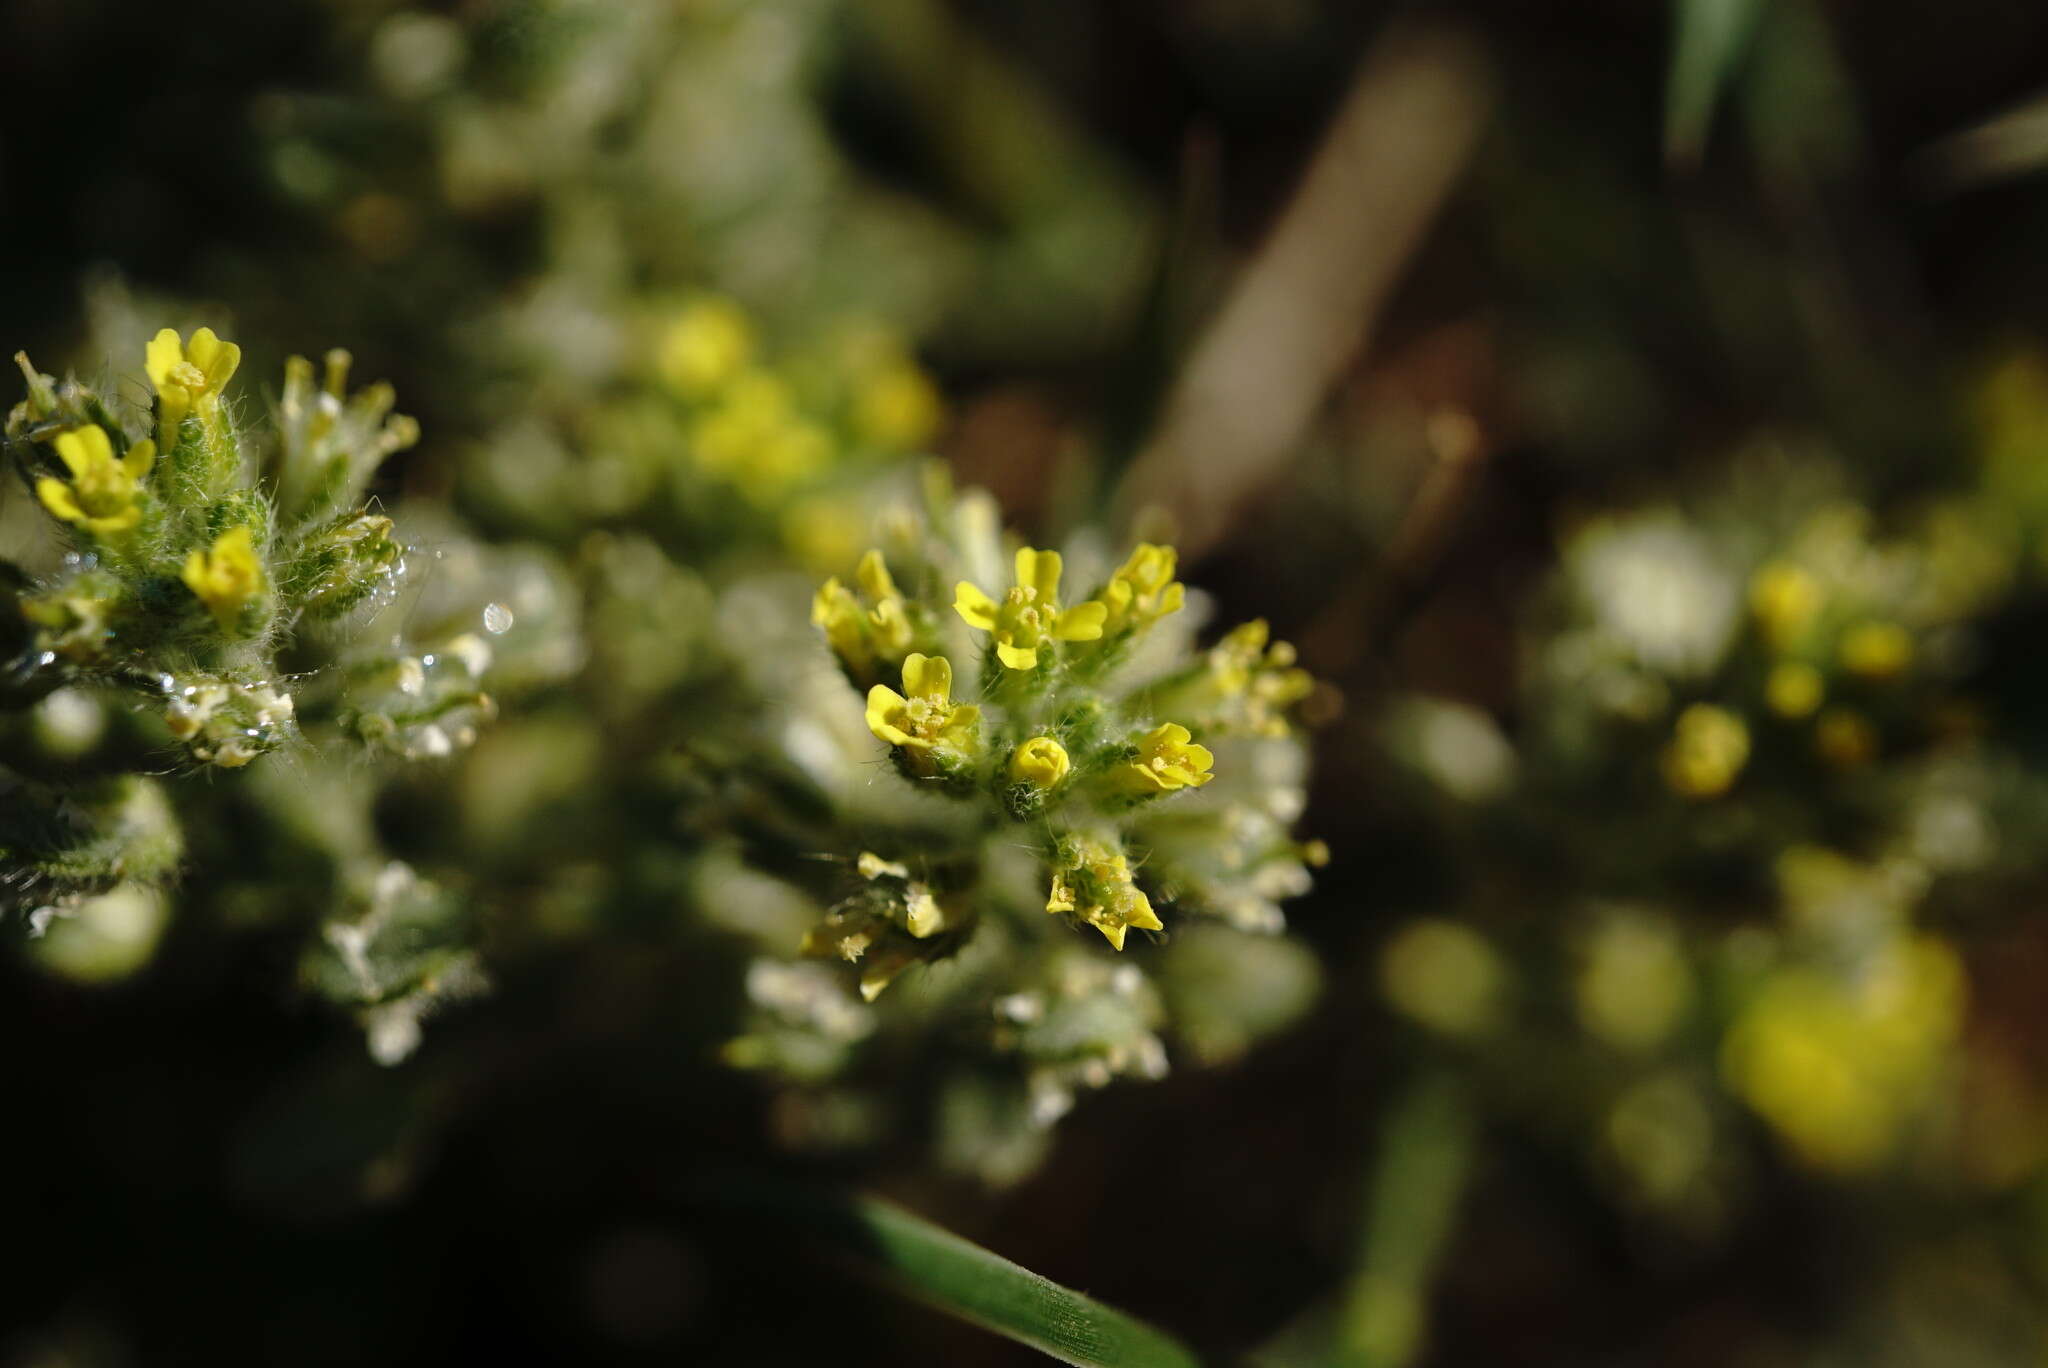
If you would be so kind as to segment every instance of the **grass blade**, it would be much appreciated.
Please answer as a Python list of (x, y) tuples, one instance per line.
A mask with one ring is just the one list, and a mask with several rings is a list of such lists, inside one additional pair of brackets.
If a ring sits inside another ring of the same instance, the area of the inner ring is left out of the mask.
[(1200, 1360), (1172, 1338), (1146, 1324), (1047, 1279), (885, 1200), (776, 1185), (728, 1183), (705, 1195), (706, 1204), (781, 1222), (910, 1297), (1081, 1368), (1196, 1368)]

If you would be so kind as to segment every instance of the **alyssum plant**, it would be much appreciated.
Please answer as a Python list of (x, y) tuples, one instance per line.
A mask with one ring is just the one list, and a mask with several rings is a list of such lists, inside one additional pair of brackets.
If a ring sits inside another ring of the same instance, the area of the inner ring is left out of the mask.
[(878, 997), (913, 966), (930, 966), (899, 1019), (981, 1022), (958, 1036), (986, 1057), (1015, 1057), (1023, 1072), (960, 1063), (942, 1113), (942, 1145), (986, 1176), (1029, 1163), (1017, 1141), (1071, 1107), (1076, 1088), (1165, 1072), (1169, 1040), (1194, 1058), (1225, 1056), (1294, 1015), (1313, 993), (1313, 965), (1282, 941), (1280, 900), (1303, 891), (1326, 850), (1289, 834), (1303, 804), (1304, 747), (1290, 713), (1314, 688), (1285, 643), (1270, 642), (1264, 622), (1247, 623), (1199, 650), (1172, 548), (1142, 542), (1118, 565), (1081, 540), (1071, 553), (1003, 544), (993, 503), (978, 493), (955, 499), (939, 482), (916, 513), (902, 508), (881, 518), (882, 543), (817, 591), (811, 616), (854, 691), (821, 689), (810, 706), (860, 717), (886, 755), (904, 794), (864, 796), (836, 900), (801, 945), (808, 958), (851, 963), (857, 1001), (824, 966), (757, 964), (750, 986), (758, 1010), (753, 1030), (729, 1047), (734, 1060), (815, 1081), (839, 1072), (864, 1038), (885, 1028)]
[[(356, 648), (345, 630), (324, 641), (311, 628), (363, 621), (394, 597), (407, 557), (389, 518), (363, 505), (365, 488), (382, 460), (418, 439), (417, 424), (392, 412), (394, 396), (385, 384), (348, 392), (349, 355), (330, 351), (320, 371), (301, 357), (288, 362), (273, 420), (263, 432), (245, 430), (225, 392), (240, 363), (240, 348), (203, 328), (186, 338), (167, 328), (148, 343), (144, 360), (153, 403), (138, 413), (74, 379), (56, 380), (18, 357), (29, 391), (5, 423), (6, 454), (56, 546), (40, 557), (39, 573), (7, 564), (12, 642), (0, 695), (0, 781), (7, 799), (0, 823), (0, 897), (47, 920), (116, 890), (149, 895), (176, 872), (183, 846), (178, 814), (204, 810), (203, 789), (170, 801), (165, 784), (188, 784), (192, 770), (238, 770), (317, 727), (378, 749), (416, 750), (424, 733), (462, 735), (493, 707), (479, 683), (490, 653), (480, 640), (450, 640), (433, 651), (408, 654), (393, 636), (381, 651)], [(35, 744), (54, 716), (120, 722), (130, 744), (99, 749)]]

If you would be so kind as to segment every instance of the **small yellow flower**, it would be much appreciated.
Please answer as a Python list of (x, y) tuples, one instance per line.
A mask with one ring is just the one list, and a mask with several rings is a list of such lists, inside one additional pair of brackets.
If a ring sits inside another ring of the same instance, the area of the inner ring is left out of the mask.
[(1750, 751), (1750, 734), (1741, 717), (1713, 704), (1698, 703), (1690, 706), (1678, 717), (1673, 736), (1662, 753), (1662, 768), (1667, 784), (1679, 795), (1691, 798), (1712, 798), (1728, 791), (1745, 765)]
[(823, 630), (832, 649), (856, 672), (866, 672), (879, 658), (893, 662), (905, 656), (914, 638), (905, 599), (894, 582), (878, 549), (870, 549), (861, 559), (855, 573), (856, 582), (872, 607), (865, 606), (860, 598), (836, 577), (827, 580), (814, 598), (811, 621)]
[(1098, 929), (1117, 952), (1123, 950), (1128, 929), (1155, 930), (1164, 929), (1146, 894), (1135, 885), (1126, 856), (1095, 840), (1082, 842), (1068, 867), (1053, 872), (1046, 909), (1051, 914), (1072, 914)]
[(208, 550), (193, 550), (182, 569), (183, 582), (202, 601), (225, 631), (233, 627), (245, 607), (264, 592), (263, 566), (257, 554), (251, 529), (245, 525), (238, 525), (221, 534)]
[(1138, 741), (1139, 756), (1121, 768), (1119, 774), (1129, 787), (1146, 794), (1166, 792), (1205, 785), (1214, 777), (1210, 772), (1214, 757), (1207, 748), (1193, 743), (1190, 731), (1179, 724), (1165, 723), (1153, 729)]
[(1822, 605), (1822, 589), (1811, 574), (1796, 565), (1780, 561), (1767, 564), (1756, 572), (1750, 583), (1750, 606), (1767, 641), (1776, 648), (1785, 649), (1797, 643), (1817, 616)]
[(178, 429), (186, 415), (196, 410), (204, 417), (216, 411), (225, 385), (238, 368), (241, 352), (239, 345), (219, 339), (209, 327), (196, 330), (189, 343), (182, 342), (176, 330), (165, 328), (146, 345), (145, 367), (158, 397), (160, 439), (167, 448), (175, 442)]
[(734, 484), (745, 496), (758, 505), (771, 506), (779, 502), (788, 492), (829, 469), (837, 453), (832, 435), (814, 422), (793, 418), (763, 434), (749, 457), (738, 464), (730, 473)]
[(926, 758), (937, 748), (964, 754), (972, 749), (980, 711), (975, 705), (955, 704), (950, 701), (952, 670), (945, 657), (929, 657), (913, 651), (904, 661), (902, 679), (908, 698), (881, 684), (870, 689), (865, 717), (873, 735), (888, 743)]
[(1016, 582), (1000, 604), (965, 579), (956, 584), (956, 610), (969, 626), (993, 634), (998, 657), (1006, 668), (1024, 670), (1038, 666), (1040, 645), (1050, 640), (1085, 641), (1100, 639), (1108, 610), (1104, 604), (1089, 600), (1063, 611), (1057, 602), (1063, 561), (1058, 552), (1019, 548), (1015, 558)]
[(1016, 748), (1009, 762), (1008, 773), (1013, 782), (1026, 784), (1041, 790), (1050, 790), (1058, 786), (1069, 773), (1071, 766), (1069, 754), (1057, 740), (1050, 736), (1039, 736), (1025, 742)]
[(1115, 572), (1103, 595), (1108, 611), (1104, 630), (1114, 631), (1126, 625), (1142, 626), (1179, 610), (1184, 606), (1185, 586), (1174, 580), (1178, 553), (1172, 547), (1140, 542), (1120, 569)]
[(662, 335), (655, 362), (662, 377), (684, 397), (697, 398), (710, 394), (739, 374), (750, 363), (754, 349), (754, 331), (745, 313), (732, 301), (719, 297), (705, 297), (683, 309)]
[(1766, 701), (1773, 712), (1783, 718), (1793, 721), (1811, 715), (1824, 699), (1825, 683), (1821, 672), (1809, 663), (1798, 661), (1784, 661), (1774, 666), (1767, 677), (1765, 685)]
[(935, 387), (916, 365), (904, 359), (887, 365), (863, 383), (854, 399), (853, 423), (856, 433), (865, 443), (891, 451), (916, 451), (926, 446), (938, 429), (943, 417), (943, 404)]
[(1896, 677), (1911, 663), (1914, 649), (1912, 636), (1895, 622), (1870, 621), (1857, 624), (1844, 633), (1839, 643), (1838, 654), (1844, 669), (1865, 679), (1881, 681)]
[(136, 499), (140, 481), (153, 467), (157, 444), (148, 438), (133, 444), (122, 458), (115, 458), (107, 432), (96, 425), (88, 425), (58, 433), (53, 446), (72, 476), (69, 484), (48, 475), (38, 480), (36, 490), (39, 500), (51, 514), (103, 538), (130, 530), (139, 523), (142, 511)]
[(768, 442), (795, 418), (794, 400), (787, 384), (772, 373), (751, 369), (735, 375), (722, 389), (714, 406), (697, 419), (692, 428), (692, 453), (698, 468), (723, 478), (736, 479)]

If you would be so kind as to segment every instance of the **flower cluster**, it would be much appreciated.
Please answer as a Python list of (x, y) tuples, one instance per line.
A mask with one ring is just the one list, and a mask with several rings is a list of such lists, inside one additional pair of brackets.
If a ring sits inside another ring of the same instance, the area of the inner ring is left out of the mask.
[[(310, 738), (290, 781), (265, 799), (267, 820), (331, 837), (335, 900), (343, 910), (324, 943), (349, 966), (308, 972), (319, 990), (359, 1009), (381, 1054), (394, 1055), (422, 1011), (480, 981), (460, 940), (461, 909), (380, 853), (369, 829), (370, 777), (360, 764), (363, 746), (410, 755), (442, 755), (469, 741), (495, 707), (482, 682), (512, 615), (502, 569), (480, 577), (446, 573), (407, 583), (407, 549), (390, 518), (364, 504), (377, 465), (419, 437), (382, 384), (350, 392), (348, 353), (328, 352), (322, 369), (292, 357), (268, 431), (245, 430), (227, 391), (242, 360), (239, 347), (204, 329), (157, 332), (141, 357), (153, 399), (150, 412), (130, 412), (76, 379), (56, 380), (19, 359), (29, 391), (6, 420), (7, 454), (58, 535), (60, 554), (9, 566), (0, 734), (23, 739), (0, 756), (5, 907), (26, 909), (52, 964), (87, 978), (129, 972), (147, 957), (169, 909), (160, 887), (179, 872), (188, 828), (209, 842), (207, 789), (195, 793), (165, 752), (211, 770), (243, 770), (264, 754)], [(283, 874), (295, 909), (317, 912), (323, 898), (304, 863)], [(247, 841), (237, 849), (237, 876), (260, 886), (271, 842)], [(339, 784), (322, 767), (319, 742), (352, 739)], [(446, 566), (461, 544), (451, 538), (429, 554)], [(260, 765), (246, 780), (266, 785)]]
[[(960, 1115), (1010, 1115), (1041, 1126), (1067, 1109), (1074, 1088), (1163, 1073), (1175, 1038), (1203, 1057), (1211, 1040), (1244, 1041), (1273, 1028), (1305, 1003), (1299, 959), (1246, 956), (1240, 964), (1289, 1006), (1273, 1018), (1216, 1004), (1258, 999), (1260, 991), (1176, 993), (1184, 963), (1228, 980), (1233, 969), (1202, 936), (1196, 959), (1179, 951), (1184, 928), (1256, 940), (1283, 930), (1279, 901), (1303, 891), (1326, 852), (1289, 834), (1302, 806), (1303, 744), (1291, 711), (1313, 686), (1261, 623), (1246, 624), (1206, 651), (1192, 644), (1199, 606), (1177, 578), (1173, 548), (1141, 542), (1119, 564), (1084, 539), (1065, 550), (1001, 546), (991, 504), (979, 494), (956, 499), (940, 483), (928, 489), (924, 510), (885, 514), (883, 543), (814, 594), (811, 619), (847, 682), (865, 695), (865, 728), (903, 784), (900, 806), (857, 818), (865, 846), (845, 858), (858, 875), (803, 940), (804, 955), (851, 964), (869, 1013), (892, 983), (921, 966), (947, 966), (921, 980), (915, 997), (976, 1001), (987, 1025), (981, 1047), (1022, 1060), (1013, 1106), (983, 1096)], [(735, 1059), (803, 1078), (827, 1049), (794, 1046), (800, 1016), (839, 1021), (841, 1010), (790, 1012), (787, 975), (775, 977), (778, 995), (734, 1048)], [(1209, 1014), (1182, 1038), (1173, 1006), (1193, 997)], [(805, 705), (858, 712), (843, 684)], [(856, 1067), (855, 1033), (839, 1030), (835, 1070)], [(886, 1018), (861, 1026), (859, 1040), (885, 1035)], [(807, 998), (830, 994), (829, 980), (805, 980)]]

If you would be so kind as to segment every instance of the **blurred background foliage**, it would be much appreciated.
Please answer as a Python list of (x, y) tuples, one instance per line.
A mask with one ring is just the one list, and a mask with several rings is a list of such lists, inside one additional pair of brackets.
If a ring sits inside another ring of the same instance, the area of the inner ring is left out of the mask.
[[(134, 399), (142, 338), (204, 321), (242, 343), (252, 411), (290, 353), (342, 344), (424, 430), (372, 485), (412, 545), (414, 590), (360, 635), (402, 632), (414, 659), (485, 626), (499, 716), (470, 735), (344, 719), (386, 761), (287, 754), (180, 786), (185, 874), (168, 889), (120, 886), (8, 945), (10, 1222), (27, 1256), (1, 1312), (7, 1361), (989, 1362), (1034, 1360), (796, 1254), (783, 1232), (693, 1202), (707, 1174), (770, 1171), (881, 1189), (1025, 1265), (1153, 1320), (1217, 1359), (1291, 1363), (2021, 1364), (2048, 1344), (2048, 1032), (2040, 1004), (2048, 730), (2037, 636), (2048, 616), (2047, 16), (2036, 5), (1717, 0), (1575, 6), (780, 0), (143, 7), (23, 0), (0, 14), (0, 73), (18, 109), (0, 143), (6, 343)], [(818, 912), (802, 858), (854, 810), (788, 740), (790, 710), (840, 683), (800, 617), (817, 580), (847, 573), (886, 509), (928, 496), (904, 457), (930, 449), (1041, 545), (1106, 521), (1114, 541), (1172, 531), (1220, 626), (1263, 614), (1318, 679), (1307, 821), (1334, 856), (1277, 941), (1177, 934), (1160, 987), (1177, 1032), (1169, 1077), (1087, 1096), (1054, 1132), (1018, 1123), (998, 1087), (963, 1086), (939, 989), (847, 1084), (778, 1089), (726, 1066), (727, 1044), (793, 998), (748, 967)], [(66, 690), (7, 723), (10, 772), (138, 769), (162, 737)], [(391, 981), (361, 995), (326, 925), (395, 936)], [(473, 918), (492, 990), (477, 1001), (441, 951)], [(31, 502), (9, 487), (0, 528), (30, 541)]]

